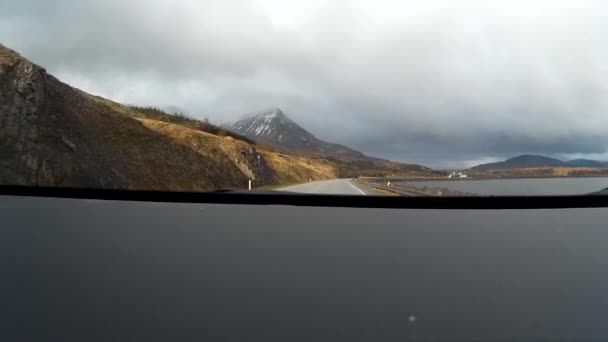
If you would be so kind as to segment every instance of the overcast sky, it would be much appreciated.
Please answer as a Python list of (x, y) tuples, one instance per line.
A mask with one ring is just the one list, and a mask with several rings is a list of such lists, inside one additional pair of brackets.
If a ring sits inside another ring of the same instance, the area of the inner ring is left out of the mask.
[(513, 0), (506, 1), (388, 0), (351, 1), (225, 0), (128, 0), (1, 0), (0, 5), (0, 42), (22, 53), (64, 81), (89, 92), (132, 104), (179, 107), (194, 117), (207, 118), (217, 123), (228, 122), (270, 107), (280, 107), (289, 116), (322, 139), (345, 144), (372, 155), (438, 167), (457, 167), (530, 152), (560, 157), (608, 158), (608, 11), (607, 1)]

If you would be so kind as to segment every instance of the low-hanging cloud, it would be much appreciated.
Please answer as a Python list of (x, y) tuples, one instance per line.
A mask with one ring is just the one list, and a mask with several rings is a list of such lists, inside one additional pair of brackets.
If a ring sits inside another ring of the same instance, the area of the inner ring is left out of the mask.
[(554, 0), (494, 2), (481, 0), (459, 1), (320, 1), (250, 0), (198, 1), (138, 0), (132, 1), (4, 0), (0, 5), (0, 41), (40, 64), (65, 81), (87, 91), (129, 103), (182, 107), (192, 115), (218, 122), (231, 121), (251, 112), (277, 106), (322, 138), (347, 144), (374, 155), (437, 166), (462, 165), (478, 160), (509, 156), (519, 153), (540, 153), (556, 156), (606, 155), (608, 118), (608, 45), (606, 40), (608, 7), (603, 1), (566, 1)]

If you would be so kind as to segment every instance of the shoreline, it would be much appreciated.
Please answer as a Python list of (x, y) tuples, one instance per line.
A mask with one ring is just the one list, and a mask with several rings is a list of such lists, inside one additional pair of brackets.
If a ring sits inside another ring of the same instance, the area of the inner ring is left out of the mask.
[[(608, 178), (608, 175), (586, 175), (584, 176), (543, 176), (523, 177), (519, 176), (509, 177), (457, 178), (459, 179), (439, 178), (400, 178), (383, 177), (359, 179), (359, 182), (367, 184), (369, 186), (386, 191), (392, 192), (401, 196), (421, 196), (444, 197), (456, 196), (456, 197), (485, 196), (500, 196), (496, 194), (490, 195), (453, 189), (449, 187), (449, 184), (453, 184), (457, 182), (468, 182), (498, 180), (509, 180), (560, 179), (566, 180), (569, 179), (595, 179)], [(432, 181), (434, 184), (424, 184)], [(391, 181), (390, 187), (386, 182)]]
[(399, 177), (365, 177), (357, 178), (362, 180), (381, 181), (388, 182), (386, 181), (397, 182), (425, 182), (429, 181), (450, 182), (461, 182), (481, 180), (490, 180), (513, 179), (562, 179), (585, 178), (608, 178), (608, 172), (607, 174), (597, 175), (581, 175), (557, 176), (553, 175), (523, 176), (516, 176), (516, 175), (496, 177), (497, 176), (469, 176), (468, 178), (426, 177), (415, 177), (411, 178)]

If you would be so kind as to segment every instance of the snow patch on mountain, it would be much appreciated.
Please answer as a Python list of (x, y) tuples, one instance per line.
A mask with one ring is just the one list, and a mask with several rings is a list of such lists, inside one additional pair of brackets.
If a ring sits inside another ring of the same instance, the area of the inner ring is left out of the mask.
[(235, 132), (255, 140), (262, 141), (278, 147), (290, 150), (311, 152), (324, 154), (339, 155), (346, 155), (361, 158), (366, 157), (361, 153), (341, 145), (328, 143), (319, 139), (290, 119), (279, 108), (274, 108), (250, 117), (236, 122), (227, 128)]

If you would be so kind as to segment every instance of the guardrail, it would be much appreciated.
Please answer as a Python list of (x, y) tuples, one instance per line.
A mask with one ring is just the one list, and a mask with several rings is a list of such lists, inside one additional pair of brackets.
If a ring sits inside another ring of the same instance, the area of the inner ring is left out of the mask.
[(417, 192), (412, 190), (404, 189), (394, 185), (389, 186), (375, 182), (370, 182), (360, 179), (355, 179), (355, 182), (362, 185), (370, 187), (376, 189), (394, 194), (398, 196), (405, 196), (409, 197), (420, 196), (425, 196), (425, 193)]
[(428, 187), (421, 188), (409, 187), (393, 181), (388, 181), (385, 179), (378, 179), (368, 178), (366, 179), (357, 179), (356, 181), (364, 185), (384, 191), (390, 192), (399, 196), (411, 197), (430, 196), (434, 197), (451, 196), (467, 197), (472, 196), (477, 196), (476, 194), (466, 193), (445, 188), (426, 188)]

